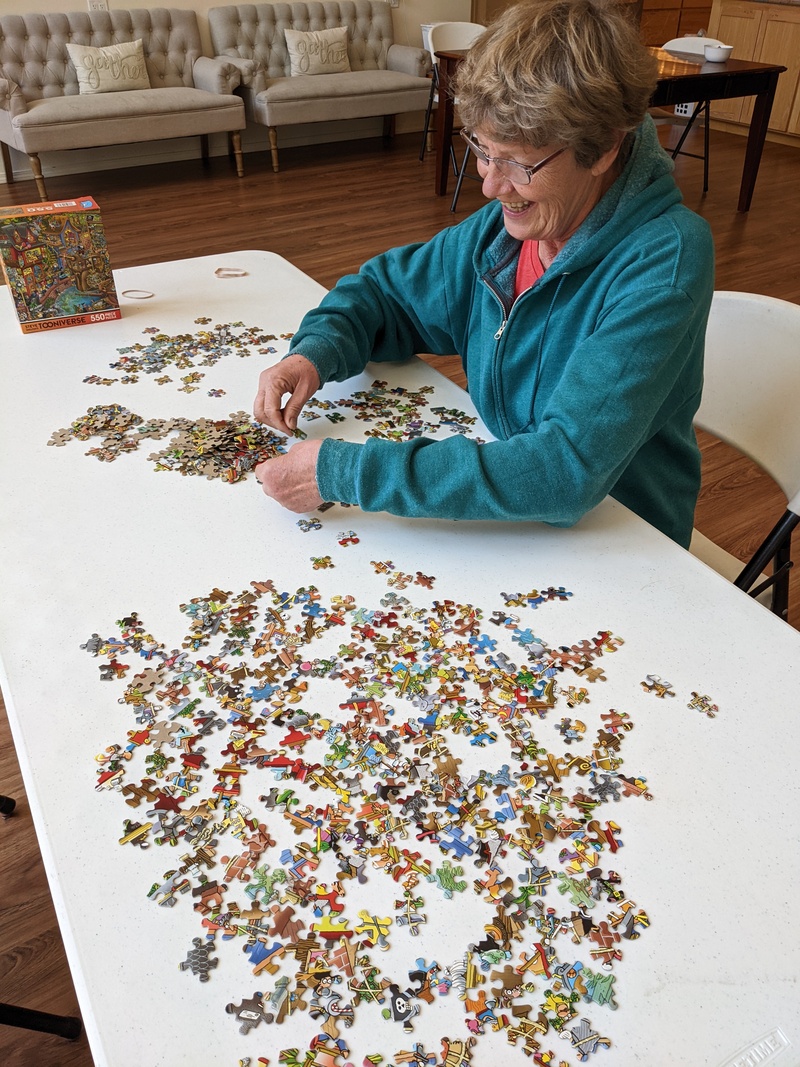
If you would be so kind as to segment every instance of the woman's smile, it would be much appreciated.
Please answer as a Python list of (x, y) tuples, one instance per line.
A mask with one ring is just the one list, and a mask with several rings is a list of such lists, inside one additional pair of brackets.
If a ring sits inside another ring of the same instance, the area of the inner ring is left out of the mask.
[(528, 201), (511, 202), (501, 201), (500, 202), (505, 213), (519, 215), (533, 205)]

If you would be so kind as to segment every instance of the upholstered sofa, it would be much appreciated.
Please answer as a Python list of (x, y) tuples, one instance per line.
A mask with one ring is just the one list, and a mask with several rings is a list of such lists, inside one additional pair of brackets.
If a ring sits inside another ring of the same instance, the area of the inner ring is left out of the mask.
[[(247, 125), (242, 100), (231, 92), (240, 78), (237, 70), (203, 56), (197, 19), (193, 10), (143, 9), (0, 16), (0, 145), (9, 182), (14, 179), (8, 145), (27, 154), (41, 199), (48, 199), (39, 156), (43, 152), (140, 142), (200, 135), (204, 159), (208, 153), (208, 134), (228, 132), (238, 174), (243, 174), (240, 130)], [(132, 55), (120, 60), (118, 51), (108, 46), (120, 46)], [(140, 87), (119, 90), (118, 86), (131, 83)], [(68, 45), (85, 46), (77, 49), (68, 50)]]
[[(248, 119), (268, 127), (273, 169), (279, 170), (277, 128), (284, 125), (384, 116), (384, 133), (390, 133), (395, 114), (426, 110), (429, 94), (430, 53), (421, 48), (395, 44), (390, 5), (377, 0), (326, 0), (312, 3), (268, 3), (210, 8), (208, 13), (209, 27), (217, 63), (235, 66), (241, 79), (237, 92), (243, 97)], [(345, 45), (327, 39), (337, 34), (323, 33), (321, 45), (307, 34), (346, 29)]]

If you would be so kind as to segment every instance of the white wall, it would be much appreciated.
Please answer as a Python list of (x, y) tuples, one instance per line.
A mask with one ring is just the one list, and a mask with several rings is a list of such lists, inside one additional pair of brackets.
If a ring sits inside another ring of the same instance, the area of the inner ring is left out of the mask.
[[(189, 138), (73, 152), (46, 153), (41, 156), (43, 175), (78, 173), (200, 157), (199, 138)], [(422, 47), (420, 24), (438, 21), (470, 21), (471, 0), (397, 0), (398, 4), (392, 13), (396, 43)], [(281, 128), (280, 146), (291, 146), (376, 136), (382, 132), (382, 118), (334, 122)], [(207, 13), (210, 8), (224, 5), (218, 0), (166, 0), (162, 3), (146, 3), (136, 0), (128, 4), (109, 0), (109, 7), (120, 8), (167, 7), (196, 10), (205, 51), (212, 54), (208, 29)], [(69, 0), (62, 5), (55, 0), (0, 0), (0, 14), (83, 10), (84, 3)], [(244, 151), (266, 151), (269, 146), (265, 127), (251, 125), (242, 136)], [(396, 127), (398, 133), (422, 130), (424, 114), (398, 115)], [(28, 180), (31, 176), (27, 157), (12, 150), (14, 172), (17, 179)], [(224, 135), (211, 136), (210, 152), (215, 155), (227, 154), (227, 141)], [(4, 174), (0, 162), (0, 180)]]

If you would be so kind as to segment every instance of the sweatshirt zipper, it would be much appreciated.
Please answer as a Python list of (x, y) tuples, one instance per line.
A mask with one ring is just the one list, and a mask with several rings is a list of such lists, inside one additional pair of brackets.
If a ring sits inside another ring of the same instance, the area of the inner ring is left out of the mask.
[(497, 300), (501, 307), (502, 319), (500, 326), (493, 336), (496, 341), (500, 340), (507, 324), (511, 308), (507, 306), (503, 295), (488, 274), (484, 274), (482, 280), (487, 287)]
[[(571, 272), (567, 271), (559, 276), (554, 293), (550, 301), (541, 334), (537, 357), (537, 364), (534, 387), (534, 393), (536, 392), (540, 373), (544, 341), (554, 307), (562, 286)], [(513, 309), (517, 302), (515, 299), (508, 307), (505, 298), (486, 273), (481, 279), (500, 304), (503, 317), (500, 326), (492, 337), (497, 343), (501, 340)], [(503, 423), (505, 423), (505, 415), (498, 412)], [(497, 350), (494, 357), (497, 358)]]

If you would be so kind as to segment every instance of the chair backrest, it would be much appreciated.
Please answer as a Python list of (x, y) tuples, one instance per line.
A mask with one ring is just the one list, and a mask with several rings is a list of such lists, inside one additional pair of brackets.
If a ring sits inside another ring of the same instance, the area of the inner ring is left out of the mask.
[(388, 3), (383, 0), (328, 0), (324, 3), (283, 2), (234, 5), (208, 8), (208, 23), (214, 55), (255, 61), (267, 79), (277, 79), (291, 76), (291, 63), (285, 37), (286, 29), (310, 31), (347, 27), (348, 33), (348, 56), (351, 71), (387, 69), (389, 48), (394, 44), (392, 13)]
[(67, 43), (102, 47), (141, 39), (148, 73), (152, 87), (193, 87), (193, 65), (202, 53), (202, 45), (196, 13), (191, 10), (154, 8), (126, 10), (113, 8), (111, 10), (62, 13), (5, 14), (0, 17), (0, 78), (6, 78), (18, 85), (27, 103), (48, 97), (77, 95), (79, 91), (77, 76), (66, 49)]
[(724, 43), (720, 40), (704, 36), (687, 36), (671, 39), (662, 46), (662, 50), (672, 53), (680, 53), (694, 55), (704, 55), (704, 50), (707, 45), (718, 46)]
[(776, 482), (788, 498), (790, 509), (796, 513), (800, 510), (800, 305), (774, 298), (749, 293), (721, 291), (714, 293), (706, 336), (704, 388), (702, 401), (695, 418), (696, 425), (731, 445), (758, 463)]
[(429, 31), (430, 51), (434, 62), (436, 64), (435, 51), (457, 49), (468, 49), (481, 34), (486, 30), (485, 26), (477, 23), (463, 22), (439, 22), (431, 25)]

